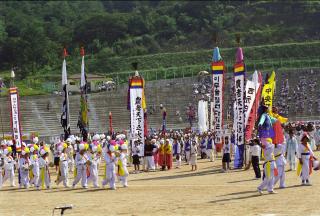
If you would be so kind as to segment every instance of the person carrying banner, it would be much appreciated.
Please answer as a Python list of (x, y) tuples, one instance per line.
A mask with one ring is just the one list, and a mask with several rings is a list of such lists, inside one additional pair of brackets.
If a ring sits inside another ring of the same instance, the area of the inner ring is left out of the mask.
[(272, 139), (274, 136), (274, 131), (272, 125), (277, 120), (269, 115), (268, 114), (268, 107), (264, 105), (261, 105), (258, 111), (260, 115), (258, 122), (258, 129), (259, 137), (262, 143), (263, 153), (264, 153), (265, 161), (263, 167), (264, 170), (263, 175), (263, 181), (258, 188), (258, 193), (263, 194), (262, 190), (266, 187), (267, 189), (270, 194), (277, 193), (273, 190), (274, 186), (274, 177), (277, 172), (274, 155), (274, 144), (272, 144)]

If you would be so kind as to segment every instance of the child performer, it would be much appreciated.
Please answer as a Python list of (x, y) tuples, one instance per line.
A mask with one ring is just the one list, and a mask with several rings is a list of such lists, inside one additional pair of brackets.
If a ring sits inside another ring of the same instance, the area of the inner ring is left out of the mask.
[(106, 167), (105, 174), (104, 178), (102, 182), (102, 187), (103, 187), (109, 183), (110, 188), (111, 190), (115, 190), (116, 189), (115, 180), (116, 178), (115, 165), (117, 161), (117, 159), (114, 153), (115, 152), (115, 148), (114, 146), (110, 144), (108, 147), (108, 149), (104, 156), (105, 157)]
[(129, 174), (127, 167), (127, 150), (128, 148), (126, 144), (122, 144), (124, 145), (121, 145), (121, 149), (120, 150), (121, 152), (119, 156), (118, 165), (118, 174), (121, 184), (122, 182), (123, 187), (128, 187), (127, 178)]
[(57, 176), (56, 184), (59, 185), (62, 181), (64, 186), (66, 188), (70, 187), (68, 185), (68, 183), (69, 161), (68, 162), (69, 156), (68, 152), (67, 154), (68, 149), (68, 145), (66, 143), (62, 143), (64, 144), (58, 146), (58, 151), (62, 153), (60, 154), (59, 167), (59, 172)]
[(97, 153), (99, 148), (100, 148), (99, 145), (93, 145), (92, 148), (92, 153), (90, 159), (89, 157), (90, 165), (90, 175), (88, 179), (88, 183), (92, 181), (93, 183), (93, 187), (95, 188), (99, 188), (99, 184), (98, 181), (99, 177), (98, 172), (98, 166), (100, 162), (100, 155)]
[(225, 139), (223, 147), (223, 157), (222, 161), (223, 171), (225, 172), (229, 170), (230, 169), (229, 164), (231, 162), (230, 153), (230, 144), (228, 136), (226, 136)]
[(307, 133), (303, 134), (301, 140), (301, 144), (299, 144), (298, 149), (297, 156), (299, 160), (297, 171), (297, 174), (300, 175), (302, 181), (302, 185), (306, 185), (310, 186), (311, 184), (310, 179), (310, 175), (312, 172), (312, 162), (313, 160), (317, 160), (314, 156), (314, 154), (310, 147), (311, 146), (307, 143), (311, 140), (310, 139)]
[(279, 188), (285, 188), (285, 170), (286, 160), (284, 155), (286, 150), (285, 149), (285, 144), (279, 144), (275, 145), (274, 153), (276, 162), (276, 164), (278, 171), (278, 175), (275, 177), (274, 182), (274, 186), (280, 179), (280, 183)]
[(197, 154), (198, 150), (197, 149), (197, 145), (196, 141), (192, 141), (192, 144), (190, 150), (190, 162), (192, 169), (191, 171), (196, 171), (197, 169)]
[[(5, 181), (9, 179), (11, 187), (15, 187), (15, 178), (14, 169), (15, 161), (11, 155), (12, 153), (12, 149), (11, 147), (7, 147), (4, 151), (4, 167), (5, 173), (2, 184), (6, 182)], [(0, 186), (1, 188), (1, 184)]]
[[(30, 172), (31, 172), (33, 177), (30, 182), (30, 184), (34, 184), (34, 185), (38, 190), (39, 188), (39, 182), (40, 174), (39, 159), (38, 152), (39, 148), (35, 143), (34, 145), (30, 147), (31, 156), (30, 157)], [(37, 138), (34, 138), (34, 142), (36, 139)]]
[(24, 188), (28, 188), (29, 186), (29, 170), (30, 162), (29, 155), (30, 151), (29, 148), (25, 147), (24, 147), (21, 153), (21, 159), (20, 157), (19, 162), (20, 180), (20, 186), (18, 187), (22, 188), (22, 185)]
[(83, 188), (87, 189), (88, 188), (87, 183), (87, 164), (88, 159), (86, 155), (86, 151), (88, 147), (88, 144), (81, 143), (80, 145), (79, 143), (79, 151), (76, 156), (75, 160), (76, 166), (76, 176), (73, 182), (72, 187), (75, 188), (76, 184), (78, 184), (80, 181), (81, 179), (81, 184)]
[(48, 157), (49, 153), (49, 149), (48, 149), (45, 147), (40, 150), (40, 154), (41, 156), (39, 160), (40, 176), (40, 178), (41, 188), (44, 189), (45, 185), (47, 189), (50, 189), (50, 181), (49, 165), (49, 161)]

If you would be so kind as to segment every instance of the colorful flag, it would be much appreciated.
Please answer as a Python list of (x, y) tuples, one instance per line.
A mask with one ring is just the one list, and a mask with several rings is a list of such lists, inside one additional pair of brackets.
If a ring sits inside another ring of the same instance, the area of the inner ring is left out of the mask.
[(69, 106), (68, 89), (67, 72), (66, 65), (66, 61), (65, 59), (67, 55), (66, 49), (64, 49), (64, 58), (62, 68), (62, 86), (64, 99), (63, 102), (61, 120), (61, 124), (64, 130), (64, 139), (66, 140), (69, 136), (71, 132), (70, 131), (70, 119)]
[(244, 97), (245, 91), (244, 87), (245, 81), (245, 66), (243, 56), (242, 48), (239, 47), (237, 50), (236, 59), (236, 63), (234, 66), (234, 71), (235, 93), (235, 111), (234, 116), (235, 116), (234, 120), (235, 136), (235, 144), (238, 145), (236, 149), (234, 164), (235, 169), (236, 168), (242, 168), (243, 164), (244, 157), (244, 153), (245, 136), (244, 138), (245, 132), (245, 126)]
[(83, 141), (87, 141), (88, 135), (89, 126), (88, 115), (87, 93), (87, 83), (85, 71), (84, 56), (84, 49), (82, 46), (81, 51), (82, 60), (81, 69), (81, 74), (80, 89), (81, 93), (80, 100), (80, 109), (78, 122), (78, 126), (83, 137)]
[(262, 91), (262, 97), (265, 105), (269, 107), (272, 107), (273, 102), (273, 98), (275, 90), (275, 75), (276, 77), (275, 71), (272, 71), (272, 72), (266, 83), (264, 85)]

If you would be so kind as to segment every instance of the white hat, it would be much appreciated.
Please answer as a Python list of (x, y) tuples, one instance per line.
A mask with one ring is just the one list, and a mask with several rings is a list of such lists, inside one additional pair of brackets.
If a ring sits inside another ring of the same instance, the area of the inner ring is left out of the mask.
[(156, 139), (151, 139), (151, 143), (156, 143)]
[(30, 152), (32, 152), (33, 153), (35, 149), (32, 145), (30, 148)]
[(100, 135), (96, 134), (95, 134), (92, 139), (95, 141), (98, 141), (100, 139)]
[(101, 140), (105, 139), (106, 135), (105, 137), (105, 134), (101, 134), (100, 137)]
[(26, 143), (24, 142), (22, 142), (22, 146), (26, 147)]
[(79, 144), (79, 149), (80, 151), (85, 149), (85, 145), (83, 144)]
[(160, 144), (164, 144), (164, 139), (161, 139), (160, 142)]
[(8, 140), (7, 143), (8, 146), (12, 146), (13, 144), (12, 140)]
[(109, 136), (107, 136), (107, 141), (110, 141), (111, 139), (111, 137)]
[(2, 140), (1, 142), (1, 146), (7, 145), (6, 144), (6, 140)]
[(33, 143), (36, 144), (40, 141), (39, 140), (38, 137), (34, 137), (33, 139)]
[(121, 146), (121, 150), (127, 150), (128, 148), (129, 147), (125, 144), (124, 144), (122, 145)]
[(40, 155), (42, 156), (46, 154), (47, 152), (43, 147), (40, 151)]
[(115, 150), (115, 147), (112, 145), (109, 146), (109, 151), (112, 152), (116, 151)]
[(65, 141), (70, 144), (72, 141), (72, 139), (70, 137)]

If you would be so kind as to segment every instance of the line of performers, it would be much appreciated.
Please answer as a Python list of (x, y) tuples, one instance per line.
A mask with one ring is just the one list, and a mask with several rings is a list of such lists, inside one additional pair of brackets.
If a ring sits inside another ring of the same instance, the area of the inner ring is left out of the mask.
[(291, 131), (286, 143), (281, 123), (282, 123), (282, 117), (278, 115), (275, 106), (271, 113), (267, 106), (262, 105), (259, 109), (258, 131), (258, 135), (262, 145), (262, 150), (264, 158), (262, 183), (257, 188), (259, 193), (262, 194), (265, 188), (271, 194), (275, 193), (274, 188), (278, 181), (280, 181), (280, 188), (285, 188), (285, 169), (286, 161), (285, 154), (293, 154), (288, 157), (290, 161), (290, 169), (295, 169), (293, 165), (296, 157), (298, 158), (297, 176), (300, 176), (302, 185), (311, 185), (310, 176), (313, 170), (319, 170), (319, 162), (315, 156), (310, 145), (310, 138), (309, 134), (305, 132), (301, 136), (300, 144), (298, 144), (297, 148), (293, 148), (293, 151), (287, 151), (289, 146), (291, 148), (291, 144), (293, 137), (293, 132)]
[[(88, 188), (88, 184), (92, 182), (94, 188), (99, 188), (99, 177), (98, 173), (100, 164), (103, 156), (105, 164), (104, 174), (102, 183), (102, 187), (109, 185), (110, 189), (116, 190), (116, 180), (118, 179), (124, 187), (128, 186), (127, 180), (129, 173), (127, 167), (127, 156), (128, 146), (123, 137), (118, 137), (117, 140), (110, 140), (109, 136), (107, 142), (105, 135), (100, 135), (96, 134), (92, 139), (93, 141), (89, 144), (85, 142), (81, 142), (80, 138), (72, 136), (65, 141), (54, 145), (58, 154), (55, 158), (55, 163), (58, 162), (58, 174), (55, 182), (58, 186), (61, 182), (66, 188), (70, 187), (69, 182), (69, 173), (74, 173), (74, 180), (71, 187), (75, 188), (80, 181), (83, 188)], [(1, 143), (1, 148), (0, 152), (1, 156), (0, 165), (0, 188), (7, 180), (13, 188), (15, 186), (15, 169), (17, 169), (19, 184), (19, 188), (26, 188), (33, 186), (38, 190), (51, 188), (51, 181), (49, 167), (51, 166), (49, 156), (50, 149), (42, 143), (38, 145), (38, 138), (33, 138), (33, 144), (27, 145), (23, 143), (21, 152), (16, 159), (12, 153), (12, 142), (10, 141)]]

